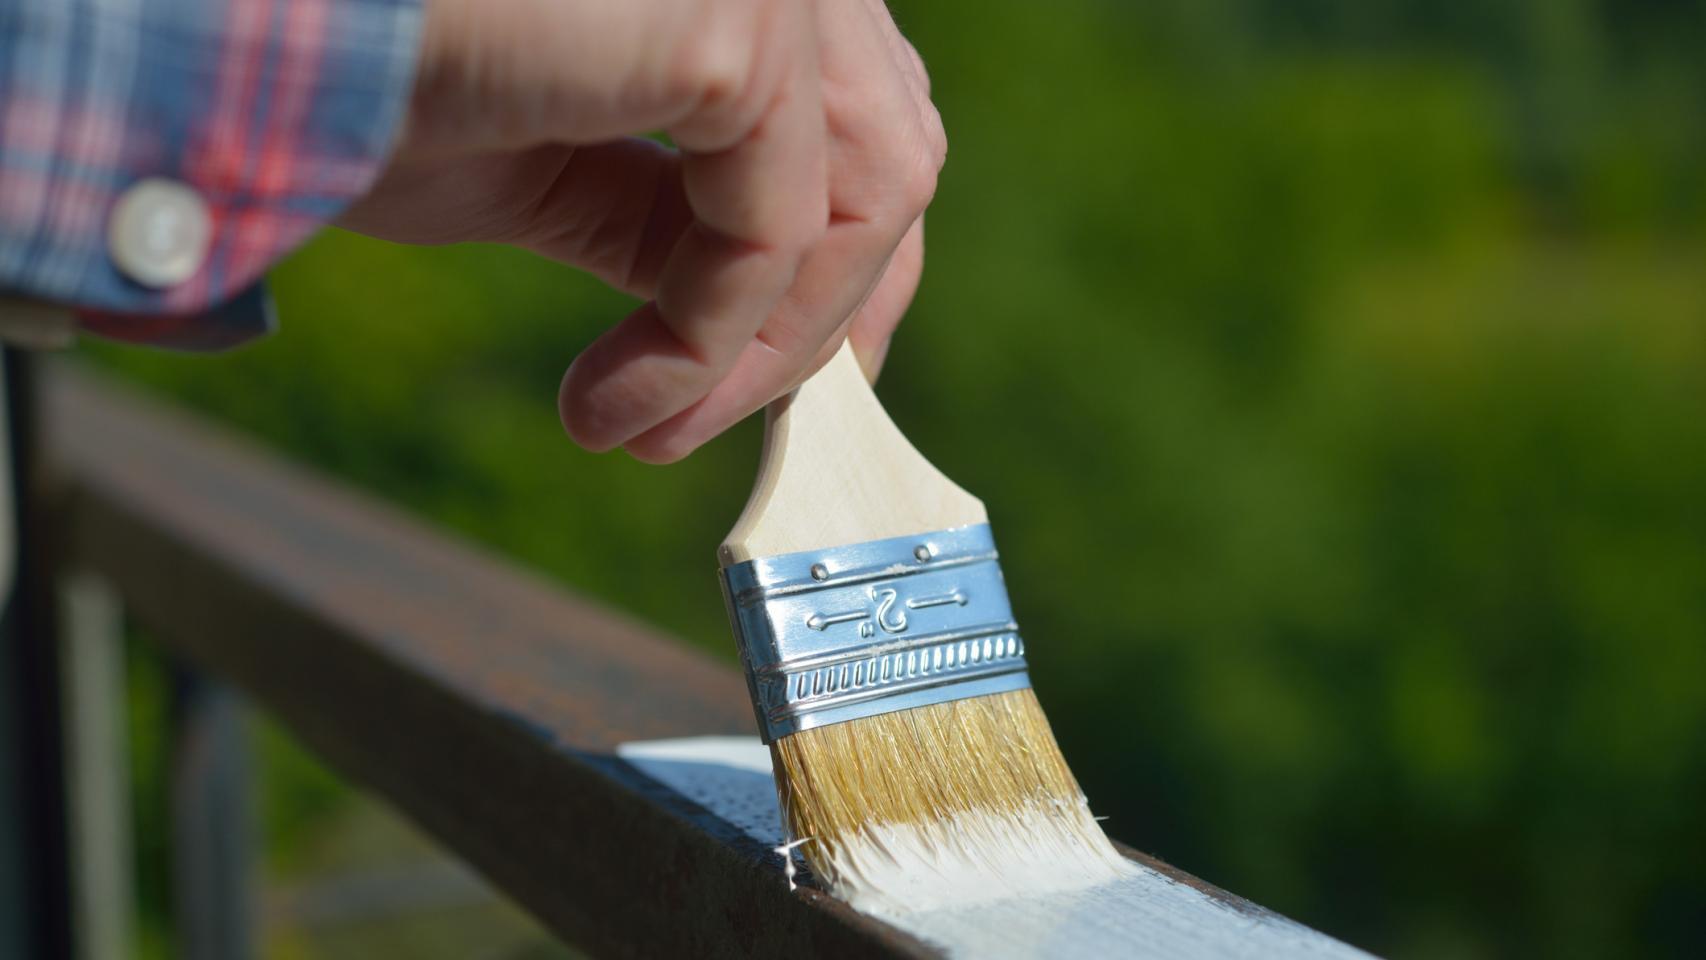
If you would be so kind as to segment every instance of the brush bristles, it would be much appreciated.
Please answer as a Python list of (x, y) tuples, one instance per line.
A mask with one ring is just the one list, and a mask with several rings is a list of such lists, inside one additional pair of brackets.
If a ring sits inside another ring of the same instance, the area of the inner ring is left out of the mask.
[(1083, 887), (1116, 878), (1130, 869), (1093, 818), (1031, 689), (1021, 690), (910, 709), (803, 731), (771, 745), (784, 824), (811, 868), (832, 893), (867, 911), (905, 911)]

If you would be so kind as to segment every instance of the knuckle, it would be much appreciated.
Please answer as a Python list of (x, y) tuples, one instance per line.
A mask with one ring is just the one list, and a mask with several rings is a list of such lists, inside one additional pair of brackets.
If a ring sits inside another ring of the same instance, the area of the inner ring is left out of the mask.
[(901, 199), (912, 218), (921, 214), (934, 198), (937, 189), (941, 160), (939, 155), (926, 146), (910, 163), (902, 178)]
[(750, 134), (784, 96), (790, 71), (798, 68), (801, 56), (799, 31), (788, 27), (788, 17), (798, 18), (796, 0), (728, 0), (705, 4), (711, 14), (684, 24), (671, 67), (669, 95), (673, 102), (690, 105), (686, 116), (667, 131), (688, 149), (711, 151), (727, 148)]
[(754, 89), (760, 59), (776, 38), (771, 27), (779, 0), (719, 0), (697, 4), (695, 15), (682, 17), (678, 22), (680, 32), (672, 60), (671, 93), (699, 104), (696, 113), (703, 115), (743, 116), (756, 111), (752, 101), (763, 93)]
[(940, 172), (946, 159), (947, 144), (935, 108), (929, 108), (924, 116), (894, 141), (894, 146), (886, 161), (886, 181), (895, 185), (892, 197), (893, 203), (908, 222), (920, 215), (935, 197)]
[(929, 159), (938, 172), (945, 164), (948, 148), (948, 143), (945, 130), (939, 111), (932, 105), (926, 105), (924, 120), (924, 134), (926, 149)]
[(932, 88), (932, 81), (928, 70), (915, 45), (903, 38), (902, 42), (905, 46), (915, 73), (925, 95), (928, 96)]
[(750, 50), (744, 38), (733, 31), (710, 29), (706, 30), (689, 30), (672, 60), (670, 80), (670, 98), (697, 102), (699, 112), (722, 110), (739, 101), (746, 86)]

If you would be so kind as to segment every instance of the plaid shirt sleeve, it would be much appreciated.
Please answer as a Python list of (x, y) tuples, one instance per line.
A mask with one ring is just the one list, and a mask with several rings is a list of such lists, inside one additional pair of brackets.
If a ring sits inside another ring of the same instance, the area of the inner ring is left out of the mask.
[[(269, 311), (256, 286), (262, 272), (368, 188), (400, 127), (412, 81), (421, 21), (420, 0), (0, 0), (0, 286), (29, 297), (66, 302), (84, 314), (84, 327), (109, 336), (194, 349), (226, 346), (264, 331)], [(150, 289), (130, 278), (108, 253), (108, 220), (121, 195), (140, 180), (162, 178), (189, 186), (205, 204), (212, 235), (206, 256), (187, 281)]]

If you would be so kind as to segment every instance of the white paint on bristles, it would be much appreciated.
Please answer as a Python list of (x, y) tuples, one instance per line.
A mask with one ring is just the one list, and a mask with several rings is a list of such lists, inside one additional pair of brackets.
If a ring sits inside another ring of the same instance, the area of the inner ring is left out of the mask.
[[(863, 882), (835, 892), (860, 909), (941, 948), (950, 957), (1049, 958), (1133, 957), (1202, 960), (1209, 958), (1348, 960), (1369, 955), (1275, 914), (1219, 900), (1140, 863), (1123, 861), (1113, 869), (1093, 854), (1037, 846), (1007, 827), (973, 822), (954, 825), (971, 833), (995, 831), (976, 843), (956, 843), (946, 835), (927, 836), (915, 828), (874, 833), (873, 850), (858, 855)], [(640, 770), (777, 851), (791, 874), (791, 850), (810, 838), (779, 844), (781, 825), (768, 749), (756, 738), (703, 737), (624, 744), (616, 752)], [(968, 859), (967, 849), (1001, 849), (1009, 852), (991, 859)], [(941, 895), (944, 884), (956, 888), (952, 896)]]
[(1120, 879), (1135, 867), (1097, 837), (1087, 839), (1069, 828), (1076, 819), (1034, 807), (1017, 817), (971, 814), (925, 824), (872, 824), (844, 843), (838, 862), (844, 875), (833, 893), (865, 912), (885, 916), (941, 910), (1013, 897), (1080, 890)]

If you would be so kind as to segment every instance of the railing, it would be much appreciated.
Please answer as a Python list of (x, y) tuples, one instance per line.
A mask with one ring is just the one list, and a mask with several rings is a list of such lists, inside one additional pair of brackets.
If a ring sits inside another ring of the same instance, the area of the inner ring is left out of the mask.
[[(70, 786), (40, 791), (41, 829), (63, 829), (71, 839), (35, 857), (37, 881), (64, 885), (62, 935), (42, 938), (52, 954), (95, 956), (123, 925), (112, 904), (125, 893), (103, 878), (121, 855), (100, 842), (123, 835), (103, 797), (124, 787), (111, 773), (115, 700), (123, 692), (102, 652), (115, 646), (118, 605), (191, 673), (181, 686), (173, 809), (180, 938), (189, 957), (241, 957), (248, 949), (240, 751), (233, 747), (225, 683), (243, 691), (346, 777), (388, 799), (560, 936), (599, 956), (921, 956), (937, 949), (810, 888), (790, 891), (774, 851), (614, 756), (620, 742), (753, 730), (739, 674), (638, 624), (199, 421), (85, 375), (55, 366), (35, 386), (33, 412), (40, 424), (25, 490), (24, 599), (38, 639), (57, 608), (61, 643), (33, 647), (38, 680), (46, 656), (64, 678), (66, 704), (31, 702), (70, 720), (64, 730), (47, 721), (36, 732), (71, 748), (39, 767)], [(1131, 852), (1133, 858), (1229, 907), (1233, 928), (1284, 921), (1187, 875)], [(69, 824), (51, 822), (55, 799), (69, 812)], [(1143, 951), (1140, 928), (1127, 946)]]

